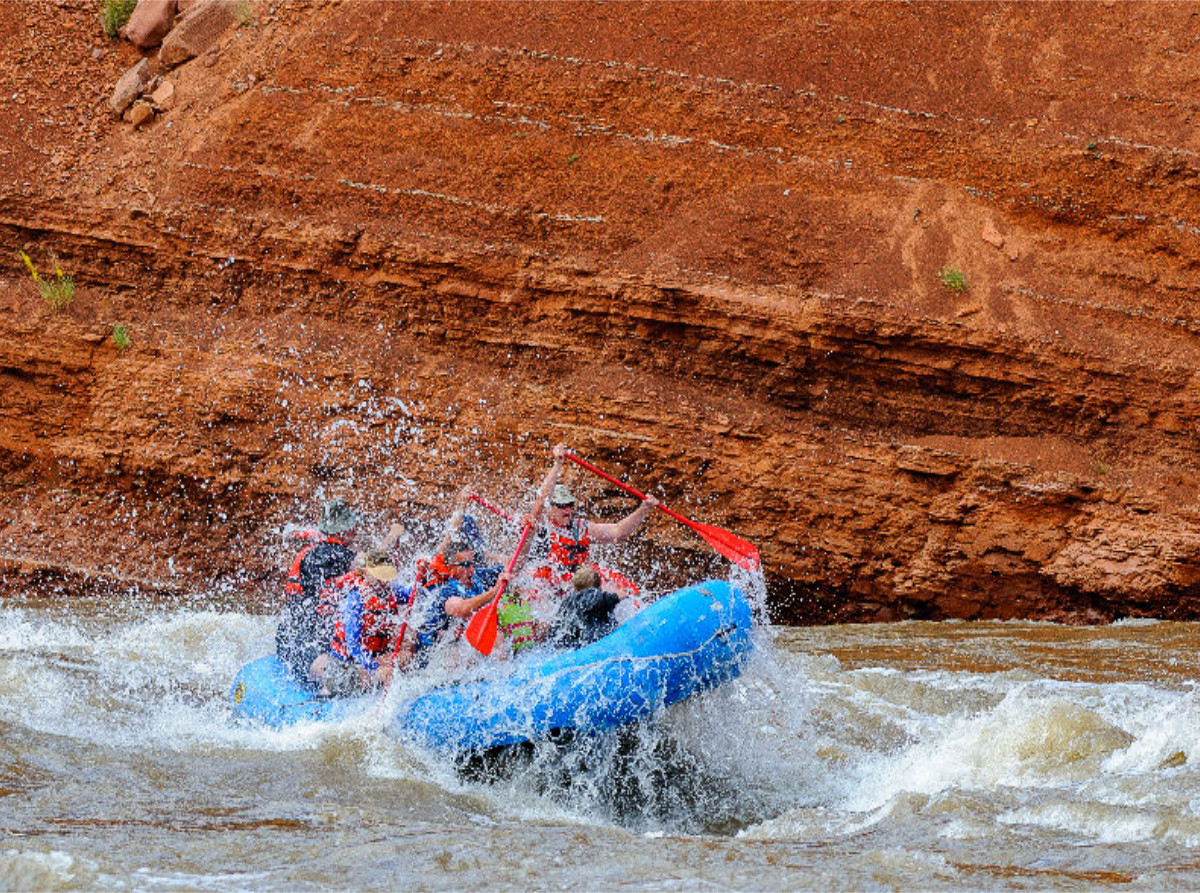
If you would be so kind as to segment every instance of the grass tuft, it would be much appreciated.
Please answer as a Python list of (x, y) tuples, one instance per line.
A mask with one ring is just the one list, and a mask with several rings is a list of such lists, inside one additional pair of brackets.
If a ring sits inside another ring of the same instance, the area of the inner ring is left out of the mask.
[(55, 312), (60, 312), (69, 307), (75, 297), (75, 283), (73, 277), (62, 270), (54, 253), (50, 252), (49, 256), (54, 272), (54, 278), (43, 278), (38, 272), (31, 259), (22, 249), (18, 251), (30, 274), (40, 296)]
[(968, 287), (965, 275), (962, 271), (951, 267), (945, 267), (939, 271), (938, 275), (942, 285), (948, 290), (958, 292), (963, 292), (967, 291)]
[(119, 31), (129, 20), (137, 4), (137, 0), (102, 0), (100, 18), (102, 30), (109, 38), (117, 37)]

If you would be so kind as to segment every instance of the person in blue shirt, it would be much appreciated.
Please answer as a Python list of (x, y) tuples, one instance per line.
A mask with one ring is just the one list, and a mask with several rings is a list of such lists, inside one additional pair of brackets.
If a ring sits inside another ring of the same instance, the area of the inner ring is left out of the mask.
[(494, 586), (503, 568), (502, 564), (490, 559), (487, 553), (487, 538), (478, 521), (467, 509), (473, 495), (470, 487), (464, 487), (457, 493), (455, 501), (455, 510), (447, 521), (445, 534), (435, 549), (436, 555), (426, 563), (426, 567), (418, 575), (418, 585), (428, 588), (446, 581), (447, 573), (442, 560), (452, 541), (469, 546), (475, 556), (473, 588), (478, 591)]
[(465, 628), (466, 622), (474, 613), (493, 599), (501, 586), (506, 586), (512, 577), (502, 572), (497, 575), (494, 583), (486, 588), (480, 585), (476, 572), (477, 551), (466, 539), (458, 537), (452, 539), (442, 555), (437, 556), (450, 575), (447, 579), (429, 588), (420, 596), (423, 619), (416, 631), (415, 645), (417, 660), (422, 666), (427, 663), (434, 645), (459, 638)]
[(396, 584), (397, 571), (388, 551), (374, 548), (363, 555), (358, 566), (330, 583), (323, 590), (318, 610), (333, 623), (334, 631), (326, 653), (313, 663), (313, 674), (321, 682), (326, 693), (337, 696), (358, 695), (387, 684), (395, 671), (401, 669), (412, 657), (412, 647), (399, 640), (404, 634), (408, 592)]

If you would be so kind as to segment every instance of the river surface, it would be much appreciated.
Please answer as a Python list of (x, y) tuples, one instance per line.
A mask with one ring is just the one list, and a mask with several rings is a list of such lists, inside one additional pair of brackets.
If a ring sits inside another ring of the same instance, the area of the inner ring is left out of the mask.
[(90, 600), (30, 597), (0, 604), (0, 890), (405, 890), (1176, 889), (1200, 887), (1199, 626), (1145, 622), (1083, 629), (1031, 623), (913, 623), (759, 631), (755, 655), (739, 680), (668, 711), (659, 721), (606, 740), (539, 746), (463, 772), (384, 736), (384, 709), (342, 724), (270, 730), (234, 721), (228, 706), (228, 685), (239, 666), (270, 649), (273, 620), (217, 601)]

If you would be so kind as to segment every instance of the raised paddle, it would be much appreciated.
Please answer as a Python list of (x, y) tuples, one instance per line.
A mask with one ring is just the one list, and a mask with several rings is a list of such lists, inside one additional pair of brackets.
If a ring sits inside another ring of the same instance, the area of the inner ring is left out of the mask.
[[(657, 508), (694, 531), (720, 554), (732, 562), (749, 571), (757, 571), (760, 566), (760, 557), (758, 551), (752, 544), (721, 528), (693, 521), (659, 503)], [(567, 451), (565, 457), (641, 500), (647, 498), (644, 494), (586, 461)]]
[[(498, 631), (498, 622), (497, 613), (499, 601), (504, 592), (506, 581), (502, 580), (496, 594), (490, 602), (475, 613), (468, 624), (465, 636), (469, 644), (483, 655), (490, 654), (494, 646)], [(532, 527), (527, 520), (522, 529), (520, 538), (505, 570), (505, 575), (511, 575)]]
[(475, 501), (501, 518), (507, 521), (512, 521), (513, 517), (505, 511), (477, 494), (472, 493), (469, 497), (470, 501)]

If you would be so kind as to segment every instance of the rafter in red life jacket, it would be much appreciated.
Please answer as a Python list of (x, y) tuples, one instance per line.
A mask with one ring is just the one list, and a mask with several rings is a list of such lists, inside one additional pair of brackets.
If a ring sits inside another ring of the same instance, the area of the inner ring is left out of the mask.
[(324, 534), (315, 529), (303, 529), (292, 534), (295, 538), (308, 542), (299, 551), (292, 562), (284, 588), (285, 597), (290, 598), (304, 596), (301, 578), (301, 565), (304, 559), (313, 548), (324, 543), (333, 543), (349, 547), (348, 543), (342, 538), (336, 535)]
[(590, 536), (586, 519), (573, 518), (567, 525), (559, 525), (549, 522), (547, 526), (550, 542), (550, 560), (564, 568), (576, 569), (586, 562), (590, 552)]
[[(361, 616), (360, 641), (362, 650), (376, 658), (392, 650), (393, 640), (397, 633), (396, 622), (400, 607), (396, 593), (384, 584), (375, 582), (362, 569), (350, 571), (330, 582), (322, 593), (325, 605), (333, 611), (338, 611), (350, 588), (357, 588), (361, 604)], [(353, 659), (343, 620), (339, 613), (330, 646), (343, 660), (349, 661)]]

